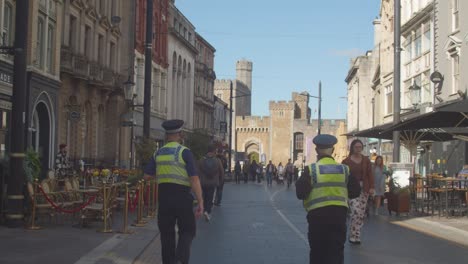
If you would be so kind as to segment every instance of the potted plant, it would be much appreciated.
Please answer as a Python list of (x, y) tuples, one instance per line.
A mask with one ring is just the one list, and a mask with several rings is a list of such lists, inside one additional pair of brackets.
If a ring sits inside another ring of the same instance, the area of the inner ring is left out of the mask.
[(30, 182), (34, 182), (34, 180), (39, 179), (41, 173), (42, 167), (39, 155), (36, 151), (31, 148), (30, 148), (26, 151), (26, 155), (25, 158), (23, 162), (23, 166), (26, 176), (27, 180)]
[(385, 195), (387, 200), (387, 208), (390, 215), (392, 211), (398, 215), (401, 213), (409, 213), (410, 209), (410, 190), (409, 186), (401, 187), (392, 177), (389, 182), (390, 191)]

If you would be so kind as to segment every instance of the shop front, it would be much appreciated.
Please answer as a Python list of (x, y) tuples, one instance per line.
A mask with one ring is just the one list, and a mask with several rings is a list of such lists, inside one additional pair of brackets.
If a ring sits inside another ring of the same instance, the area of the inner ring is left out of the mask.
[(0, 61), (0, 213), (2, 216), (5, 208), (6, 196), (6, 187), (7, 178), (9, 174), (9, 159), (8, 159), (10, 147), (10, 124), (12, 105), (11, 101), (12, 91), (13, 69), (12, 65), (3, 61)]

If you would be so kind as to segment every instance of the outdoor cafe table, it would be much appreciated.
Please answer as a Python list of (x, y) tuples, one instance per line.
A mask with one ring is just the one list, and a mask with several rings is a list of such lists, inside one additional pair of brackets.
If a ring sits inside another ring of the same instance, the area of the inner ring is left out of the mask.
[[(449, 217), (448, 210), (448, 195), (449, 191), (462, 191), (466, 192), (468, 188), (468, 179), (466, 178), (434, 178), (434, 180), (439, 182), (443, 189), (445, 194), (445, 208), (446, 216)], [(451, 185), (450, 187), (448, 186)]]

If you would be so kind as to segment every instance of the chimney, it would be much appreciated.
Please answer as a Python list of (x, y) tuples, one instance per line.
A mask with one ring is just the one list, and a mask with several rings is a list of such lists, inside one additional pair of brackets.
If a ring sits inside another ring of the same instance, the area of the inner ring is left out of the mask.
[(374, 47), (378, 46), (381, 40), (381, 20), (378, 18), (377, 18), (373, 21), (374, 29)]

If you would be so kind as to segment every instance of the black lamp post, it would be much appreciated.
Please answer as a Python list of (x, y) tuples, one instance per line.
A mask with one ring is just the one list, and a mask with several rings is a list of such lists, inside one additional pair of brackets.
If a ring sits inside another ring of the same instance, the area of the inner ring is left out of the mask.
[(228, 164), (229, 172), (231, 172), (231, 168), (232, 152), (232, 129), (233, 109), (233, 99), (236, 98), (242, 97), (251, 96), (251, 94), (245, 94), (237, 96), (233, 96), (233, 84), (231, 81), (230, 86), (230, 91), (229, 114), (230, 115), (229, 122), (229, 143)]
[(319, 95), (317, 96), (313, 96), (307, 93), (300, 93), (300, 95), (306, 96), (310, 98), (317, 98), (318, 100), (318, 133), (320, 136), (321, 132), (321, 127), (322, 123), (321, 118), (321, 103), (322, 99), (321, 92), (321, 80), (319, 83)]
[(132, 169), (134, 164), (133, 165), (134, 157), (134, 127), (136, 124), (134, 117), (134, 108), (137, 107), (141, 107), (145, 105), (138, 105), (134, 104), (134, 101), (137, 95), (134, 93), (133, 88), (135, 84), (131, 78), (130, 76), (129, 76), (127, 81), (123, 83), (124, 87), (125, 97), (127, 104), (129, 110), (128, 111), (123, 121), (123, 126), (129, 126), (131, 127), (131, 131), (130, 154), (130, 169)]

